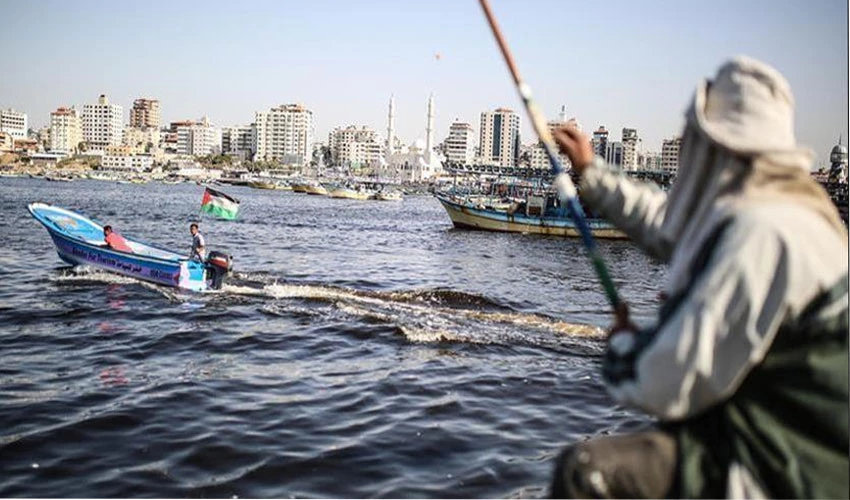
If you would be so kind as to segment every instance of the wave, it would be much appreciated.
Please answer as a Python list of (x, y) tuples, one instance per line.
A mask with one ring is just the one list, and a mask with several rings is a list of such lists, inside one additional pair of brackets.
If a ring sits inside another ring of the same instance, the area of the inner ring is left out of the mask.
[[(134, 284), (159, 293), (170, 301), (201, 308), (211, 300), (220, 305), (232, 297), (251, 297), (275, 301), (258, 309), (263, 313), (276, 316), (321, 318), (340, 313), (354, 320), (386, 325), (412, 343), (455, 343), (501, 345), (523, 345), (594, 355), (600, 352), (599, 341), (604, 331), (597, 326), (563, 321), (539, 314), (518, 312), (483, 295), (440, 288), (403, 291), (374, 291), (319, 284), (280, 283), (277, 276), (262, 272), (238, 273), (218, 291), (197, 294), (166, 287), (84, 266), (70, 267), (51, 279), (55, 282), (68, 285), (111, 284)], [(328, 306), (320, 309), (316, 303)]]
[[(363, 321), (391, 326), (409, 341), (417, 343), (438, 343), (443, 342), (502, 345), (525, 345), (561, 350), (566, 347), (570, 354), (582, 353), (592, 355), (600, 354), (599, 341), (605, 332), (597, 326), (565, 322), (537, 314), (512, 311), (483, 296), (441, 289), (392, 292), (361, 291), (325, 285), (284, 284), (274, 283), (261, 288), (226, 284), (222, 290), (227, 294), (248, 296), (285, 301), (312, 301), (332, 306), (334, 310)], [(308, 309), (292, 303), (277, 304), (265, 307), (260, 311), (278, 316), (303, 316), (320, 312), (307, 313)]]

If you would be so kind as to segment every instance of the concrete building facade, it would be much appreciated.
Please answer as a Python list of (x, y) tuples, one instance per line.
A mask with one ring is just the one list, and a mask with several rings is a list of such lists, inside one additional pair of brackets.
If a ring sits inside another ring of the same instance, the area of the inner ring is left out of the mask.
[(661, 169), (670, 172), (677, 172), (679, 165), (681, 142), (681, 137), (675, 137), (670, 139), (665, 139), (662, 144), (661, 159)]
[(448, 135), (444, 143), (444, 151), (447, 162), (465, 165), (471, 164), (475, 156), (475, 135), (472, 126), (468, 123), (456, 121), (450, 125)]
[(104, 151), (109, 145), (122, 145), (123, 131), (123, 106), (110, 104), (107, 95), (100, 95), (96, 104), (87, 104), (83, 106), (82, 119), (83, 140), (87, 143), (88, 151)]
[(264, 112), (256, 112), (255, 121), (257, 133), (257, 146), (256, 159), (263, 161), (277, 161), (285, 164), (308, 165), (312, 155), (313, 133), (313, 112), (300, 104), (285, 104)]
[(509, 108), (499, 108), (491, 112), (487, 111), (481, 113), (479, 130), (480, 160), (485, 164), (504, 166), (516, 166), (519, 160), (520, 140), (520, 117)]
[(50, 151), (60, 153), (73, 154), (78, 151), (80, 143), (83, 142), (82, 125), (82, 121), (81, 117), (74, 108), (61, 107), (51, 112), (50, 127)]
[(623, 157), (622, 166), (623, 170), (632, 171), (637, 170), (637, 156), (639, 147), (640, 139), (635, 128), (623, 128), (622, 131), (621, 141), (623, 150)]
[(27, 114), (9, 108), (5, 110), (0, 109), (0, 131), (10, 135), (14, 139), (26, 139), (28, 134), (28, 119)]
[(140, 98), (135, 100), (130, 111), (130, 128), (146, 129), (150, 128), (159, 129), (161, 122), (160, 102), (155, 99)]

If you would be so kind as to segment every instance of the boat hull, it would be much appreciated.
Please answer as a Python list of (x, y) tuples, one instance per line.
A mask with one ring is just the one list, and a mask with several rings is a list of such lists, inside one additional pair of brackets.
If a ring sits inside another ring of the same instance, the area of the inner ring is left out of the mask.
[(309, 195), (328, 195), (328, 191), (325, 187), (320, 184), (309, 184), (304, 187), (304, 192)]
[(328, 196), (332, 198), (346, 199), (361, 200), (366, 200), (370, 199), (371, 195), (369, 193), (352, 189), (346, 188), (339, 188), (329, 191)]
[[(459, 228), (503, 232), (512, 232), (549, 235), (569, 237), (581, 237), (580, 232), (571, 219), (564, 217), (532, 217), (517, 213), (512, 214), (507, 211), (489, 210), (458, 202), (441, 196), (436, 196), (447, 212), (454, 226)], [(605, 221), (590, 219), (588, 224), (594, 237), (601, 239), (626, 239), (626, 235)]]
[(114, 273), (162, 285), (182, 288), (194, 291), (203, 291), (207, 289), (207, 270), (203, 263), (183, 258), (171, 252), (136, 242), (130, 242), (139, 251), (133, 253), (121, 252), (92, 241), (98, 230), (102, 232), (101, 227), (83, 216), (57, 207), (37, 203), (29, 206), (30, 212), (47, 230), (56, 248), (58, 256), (67, 263), (73, 265), (84, 265)]

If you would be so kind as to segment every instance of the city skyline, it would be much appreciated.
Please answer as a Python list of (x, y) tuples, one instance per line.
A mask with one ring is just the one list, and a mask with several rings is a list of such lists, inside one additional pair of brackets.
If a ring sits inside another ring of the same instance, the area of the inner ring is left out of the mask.
[[(436, 97), (436, 142), (444, 140), (454, 119), (471, 124), (478, 133), (480, 112), (509, 106), (521, 116), (521, 139), (525, 145), (535, 139), (476, 1), (395, 4), (388, 1), (342, 3), (248, 2), (238, 12), (221, 2), (119, 3), (88, 1), (69, 4), (50, 2), (7, 6), (16, 22), (3, 28), (0, 44), (15, 49), (3, 55), (11, 77), (0, 80), (0, 107), (27, 112), (31, 129), (46, 126), (56, 107), (93, 103), (101, 93), (123, 107), (125, 124), (135, 98), (152, 98), (161, 101), (163, 123), (206, 116), (219, 127), (250, 124), (255, 112), (288, 103), (301, 103), (314, 112), (316, 141), (327, 142), (328, 132), (339, 126), (364, 125), (384, 134), (389, 95), (396, 96), (395, 132), (405, 145), (425, 136), (427, 101), (432, 91)], [(617, 141), (622, 128), (636, 128), (646, 150), (660, 151), (663, 140), (681, 132), (683, 113), (698, 80), (711, 76), (725, 59), (742, 52), (775, 65), (790, 81), (797, 103), (797, 139), (812, 148), (822, 165), (839, 136), (848, 136), (847, 3), (830, 0), (812, 6), (799, 2), (759, 2), (716, 2), (710, 5), (668, 5), (662, 2), (582, 4), (580, 10), (565, 2), (494, 2), (493, 8), (520, 67), (548, 118), (556, 119), (561, 106), (590, 133), (603, 124)]]

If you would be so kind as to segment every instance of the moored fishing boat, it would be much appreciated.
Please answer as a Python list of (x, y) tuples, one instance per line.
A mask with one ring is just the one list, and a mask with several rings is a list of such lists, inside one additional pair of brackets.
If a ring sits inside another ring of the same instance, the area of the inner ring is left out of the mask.
[(294, 180), (290, 182), (291, 189), (295, 193), (306, 193), (307, 183), (302, 180)]
[(344, 185), (341, 185), (329, 190), (328, 195), (333, 198), (338, 198), (360, 200), (367, 200), (373, 197), (374, 192), (363, 187), (362, 185), (355, 188)]
[(249, 187), (257, 189), (263, 189), (272, 190), (277, 189), (277, 185), (273, 182), (267, 181), (253, 180), (255, 181), (249, 181), (248, 184)]
[(304, 186), (304, 192), (310, 195), (328, 195), (328, 190), (320, 183), (316, 181), (308, 181)]
[[(556, 204), (557, 197), (553, 194), (549, 196), (536, 196), (530, 195), (525, 198), (506, 203), (501, 201), (484, 198), (457, 197), (446, 194), (435, 195), (447, 212), (455, 227), (461, 228), (505, 232), (514, 232), (552, 235), (570, 237), (581, 237), (575, 222)], [(610, 223), (601, 219), (589, 218), (587, 222), (594, 237), (602, 239), (622, 239), (627, 237)]]
[(231, 257), (219, 252), (210, 252), (210, 257), (206, 263), (188, 259), (185, 254), (180, 254), (126, 237), (126, 242), (133, 252), (123, 252), (105, 246), (102, 226), (82, 215), (62, 208), (42, 203), (33, 203), (28, 206), (29, 213), (46, 228), (53, 241), (60, 259), (72, 265), (86, 265), (123, 275), (159, 284), (196, 291), (202, 291), (212, 288), (220, 288), (223, 278), (231, 269)]

